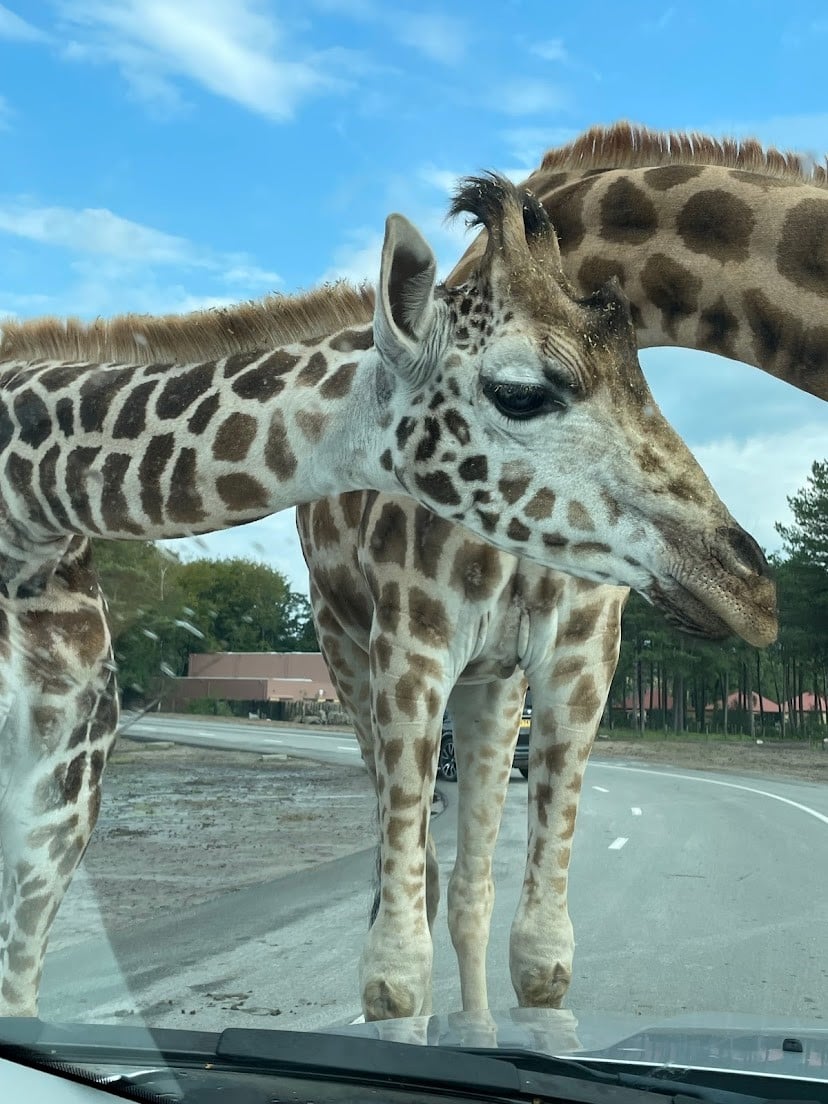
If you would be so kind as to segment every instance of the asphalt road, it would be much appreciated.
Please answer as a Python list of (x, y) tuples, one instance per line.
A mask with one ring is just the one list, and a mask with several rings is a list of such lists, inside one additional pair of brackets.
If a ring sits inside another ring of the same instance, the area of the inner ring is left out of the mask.
[[(828, 788), (816, 784), (781, 782), (594, 762), (588, 766), (572, 862), (570, 903), (577, 939), (575, 971), (568, 1004), (577, 1012), (632, 1012), (651, 1018), (691, 1011), (740, 1012), (828, 1019)], [(41, 1011), (46, 1018), (128, 1022), (143, 1014), (155, 1026), (266, 1026), (306, 1029), (352, 1019), (359, 1014), (355, 969), (367, 923), (374, 854), (366, 851), (220, 898), (108, 937), (102, 928), (84, 944), (47, 956)], [(321, 730), (268, 729), (265, 737), (257, 724), (145, 718), (129, 732), (135, 736), (296, 753), (329, 761), (358, 762), (353, 736)], [(526, 785), (515, 771), (495, 860), (496, 899), (489, 953), (489, 990), (491, 1007), (510, 1007), (514, 1002), (507, 962), (508, 932), (520, 888), (525, 850)], [(443, 910), (435, 937), (435, 1011), (459, 1008), (459, 983)], [(448, 806), (433, 822), (444, 885), (452, 867), (456, 826), (453, 786), (440, 784)]]

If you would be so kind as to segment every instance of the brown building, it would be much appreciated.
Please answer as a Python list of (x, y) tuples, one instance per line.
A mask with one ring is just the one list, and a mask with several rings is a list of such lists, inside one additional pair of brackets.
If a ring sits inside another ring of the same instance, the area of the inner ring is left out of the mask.
[(172, 680), (162, 707), (171, 711), (186, 709), (190, 701), (206, 698), (249, 703), (249, 707), (277, 717), (285, 711), (279, 706), (294, 703), (335, 703), (337, 696), (320, 652), (265, 653), (219, 652), (189, 655), (188, 676)]

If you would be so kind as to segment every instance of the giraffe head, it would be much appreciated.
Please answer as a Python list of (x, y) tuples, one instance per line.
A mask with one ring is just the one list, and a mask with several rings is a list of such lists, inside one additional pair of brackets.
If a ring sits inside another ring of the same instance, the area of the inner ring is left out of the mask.
[(641, 371), (628, 301), (613, 279), (588, 298), (577, 298), (563, 274), (556, 234), (539, 200), (495, 174), (464, 180), (454, 199), (450, 213), (469, 212), (488, 232), (486, 251), (466, 285), (451, 289), (436, 285), (434, 253), (412, 224), (398, 214), (388, 217), (374, 319), (380, 423), (386, 427), (381, 466), (398, 479), (402, 488), (441, 516), (460, 522), (503, 550), (590, 580), (629, 586), (659, 606), (673, 623), (700, 636), (719, 638), (734, 633), (759, 646), (772, 642), (777, 632), (775, 589), (760, 547), (733, 519), (684, 443), (660, 413)]

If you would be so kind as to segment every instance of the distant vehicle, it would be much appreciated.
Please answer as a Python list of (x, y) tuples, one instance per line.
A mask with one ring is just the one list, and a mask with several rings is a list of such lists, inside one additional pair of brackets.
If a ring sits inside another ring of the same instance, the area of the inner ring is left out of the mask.
[[(453, 722), (449, 713), (445, 712), (443, 716), (441, 744), (437, 769), (438, 779), (454, 783), (457, 779), (457, 767), (454, 749), (454, 737)], [(528, 778), (529, 747), (532, 721), (532, 708), (531, 689), (528, 689), (519, 726), (518, 737), (513, 759), (513, 768), (518, 769), (524, 778)]]

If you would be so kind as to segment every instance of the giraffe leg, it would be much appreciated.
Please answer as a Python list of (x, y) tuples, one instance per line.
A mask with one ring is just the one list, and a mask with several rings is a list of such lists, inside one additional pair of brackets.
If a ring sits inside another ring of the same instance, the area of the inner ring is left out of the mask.
[(481, 685), (457, 685), (452, 692), (450, 703), (454, 726), (454, 745), (457, 762), (458, 810), (457, 858), (448, 886), (448, 924), (459, 967), (463, 1011), (481, 1011), (488, 1007), (486, 972), (486, 956), (494, 898), (492, 861), (508, 787), (526, 683), (522, 671), (509, 678)]
[(440, 722), (446, 698), (445, 679), (441, 665), (429, 656), (416, 654), (397, 646), (390, 637), (374, 632), (370, 644), (371, 696), (377, 779), (381, 857), (381, 889), (379, 907), (363, 951), (360, 968), (360, 982), (365, 1020), (378, 1020), (425, 1014), (431, 1003), (431, 976), (433, 951), (429, 921), (426, 877), (430, 812), (440, 738)]
[[(574, 934), (567, 903), (568, 874), (573, 836), (584, 772), (615, 670), (620, 642), (620, 619), (627, 592), (607, 587), (608, 599), (602, 603), (593, 591), (579, 602), (575, 593), (571, 607), (562, 603), (555, 649), (527, 671), (532, 691), (533, 713), (529, 768), (527, 861), (522, 893), (510, 937), (510, 972), (520, 1006), (559, 1008), (570, 985), (574, 948)], [(584, 624), (591, 625), (588, 638), (580, 630)]]
[(99, 590), (88, 541), (75, 539), (43, 590), (27, 597), (4, 600), (2, 610), (7, 662), (0, 678), (0, 699), (9, 707), (0, 734), (0, 850), (4, 862), (0, 890), (0, 1015), (36, 1016), (39, 984), (51, 926), (95, 826), (100, 805), (101, 778), (117, 732), (118, 696), (105, 604)]

